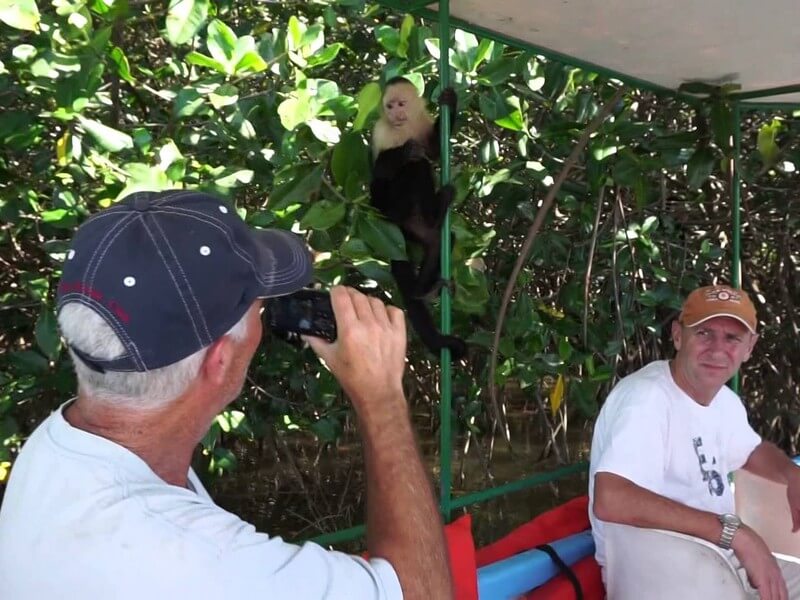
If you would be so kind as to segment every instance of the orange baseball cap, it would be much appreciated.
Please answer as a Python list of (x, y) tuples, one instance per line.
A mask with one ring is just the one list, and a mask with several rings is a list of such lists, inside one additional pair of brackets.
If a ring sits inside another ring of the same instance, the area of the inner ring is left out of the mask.
[(733, 318), (744, 324), (751, 333), (756, 333), (757, 317), (755, 307), (746, 293), (741, 290), (722, 285), (701, 287), (691, 292), (684, 303), (678, 320), (687, 327), (693, 327), (715, 317), (725, 316)]

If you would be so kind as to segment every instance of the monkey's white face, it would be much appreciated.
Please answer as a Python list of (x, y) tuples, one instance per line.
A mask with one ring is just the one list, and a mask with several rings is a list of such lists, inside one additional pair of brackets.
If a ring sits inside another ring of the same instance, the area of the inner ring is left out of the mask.
[(390, 125), (394, 127), (401, 127), (418, 111), (418, 107), (420, 100), (416, 93), (416, 89), (410, 86), (402, 85), (396, 85), (388, 89), (383, 99), (383, 108), (384, 114)]

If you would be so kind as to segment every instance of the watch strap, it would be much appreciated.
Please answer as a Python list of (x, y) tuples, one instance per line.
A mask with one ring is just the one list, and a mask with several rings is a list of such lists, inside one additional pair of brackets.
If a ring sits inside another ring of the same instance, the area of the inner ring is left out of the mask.
[(726, 550), (731, 549), (732, 543), (735, 535), (739, 528), (739, 523), (733, 523), (725, 521), (720, 516), (720, 520), (722, 524), (722, 530), (718, 544), (718, 546)]

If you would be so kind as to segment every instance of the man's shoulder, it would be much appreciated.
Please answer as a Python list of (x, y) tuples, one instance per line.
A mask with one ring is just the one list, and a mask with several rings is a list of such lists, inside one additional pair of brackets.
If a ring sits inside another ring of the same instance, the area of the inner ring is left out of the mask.
[(613, 398), (629, 399), (634, 397), (638, 401), (647, 401), (656, 402), (668, 399), (669, 395), (669, 369), (667, 361), (654, 361), (621, 379), (614, 387), (609, 396), (609, 401)]
[(726, 385), (724, 385), (719, 391), (713, 401), (713, 405), (724, 410), (737, 412), (746, 410), (744, 402), (739, 395)]

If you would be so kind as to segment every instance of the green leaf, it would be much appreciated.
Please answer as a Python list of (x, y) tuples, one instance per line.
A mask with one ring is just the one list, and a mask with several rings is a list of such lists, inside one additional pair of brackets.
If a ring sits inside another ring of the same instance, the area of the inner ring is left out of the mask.
[(287, 28), (287, 40), (289, 43), (289, 50), (298, 50), (301, 46), (302, 38), (306, 28), (305, 26), (296, 16), (292, 15), (289, 20)]
[(312, 195), (318, 192), (322, 179), (323, 167), (305, 164), (291, 170), (283, 183), (276, 186), (269, 198), (269, 207), (273, 210), (278, 210), (294, 204), (307, 202)]
[(117, 72), (121, 78), (134, 85), (135, 80), (131, 74), (129, 63), (126, 56), (121, 48), (115, 46), (110, 53), (110, 57), (117, 67)]
[(47, 371), (48, 367), (48, 362), (46, 358), (36, 351), (30, 350), (11, 352), (9, 358), (12, 365), (21, 372), (32, 374), (40, 374)]
[(335, 183), (344, 188), (350, 177), (354, 175), (366, 182), (369, 176), (368, 148), (364, 142), (362, 136), (356, 133), (350, 132), (344, 135), (341, 140), (334, 148), (331, 161), (331, 168)]
[(398, 31), (390, 26), (386, 25), (381, 25), (375, 28), (375, 36), (380, 45), (388, 52), (393, 55), (399, 55), (400, 39), (400, 35)]
[(485, 65), (478, 74), (478, 83), (482, 85), (491, 86), (498, 86), (507, 80), (513, 74), (517, 71), (517, 65), (515, 60), (507, 56), (503, 56)]
[(248, 184), (251, 182), (254, 175), (254, 171), (247, 169), (242, 169), (224, 177), (220, 178), (215, 181), (216, 185), (221, 187), (230, 188)]
[(234, 68), (233, 59), (237, 44), (237, 37), (231, 28), (216, 18), (209, 25), (207, 29), (207, 46), (212, 58), (225, 67), (225, 72), (231, 74)]
[(43, 223), (46, 223), (52, 226), (64, 229), (73, 229), (77, 224), (77, 216), (74, 211), (62, 208), (42, 212), (40, 215)]
[(222, 431), (226, 433), (235, 432), (240, 429), (244, 430), (248, 429), (246, 420), (246, 416), (243, 412), (235, 410), (225, 410), (216, 417), (215, 421)]
[(370, 257), (370, 250), (364, 241), (356, 237), (351, 237), (343, 243), (339, 250), (341, 255), (346, 258), (349, 258), (353, 260), (361, 260)]
[(128, 176), (125, 188), (120, 191), (116, 198), (121, 198), (138, 191), (158, 191), (175, 187), (164, 172), (160, 169), (143, 163), (127, 163), (123, 167)]
[(319, 140), (328, 144), (335, 144), (339, 142), (341, 138), (341, 132), (334, 122), (321, 119), (312, 118), (306, 121), (306, 125), (310, 128), (315, 137)]
[(195, 51), (193, 51), (187, 54), (186, 59), (188, 63), (209, 68), (221, 73), (227, 73), (227, 69), (226, 65), (214, 59)]
[(246, 72), (257, 72), (266, 68), (266, 63), (258, 53), (254, 38), (250, 35), (245, 35), (235, 40), (234, 50), (229, 64), (233, 66), (233, 71), (240, 74)]
[[(0, 447), (5, 446), (4, 442), (9, 439), (19, 431), (18, 424), (14, 418), (10, 416), (4, 416), (0, 421)], [(0, 471), (0, 483), (2, 483), (5, 479)]]
[(167, 38), (174, 47), (187, 43), (194, 37), (205, 22), (208, 16), (210, 0), (170, 0), (166, 18), (166, 24)]
[(318, 23), (314, 23), (304, 31), (300, 41), (300, 47), (305, 57), (313, 55), (321, 49), (324, 45), (324, 27)]
[(652, 144), (654, 149), (662, 151), (667, 150), (672, 150), (693, 149), (698, 140), (698, 135), (696, 131), (684, 132), (657, 137)]
[(618, 149), (617, 145), (602, 146), (604, 145), (593, 145), (592, 150), (593, 157), (596, 161), (600, 162), (609, 157), (617, 153)]
[(406, 259), (405, 241), (402, 233), (397, 226), (381, 218), (368, 214), (361, 216), (357, 223), (358, 236), (365, 241), (378, 257), (393, 260), (402, 260)]
[(565, 361), (569, 360), (569, 359), (573, 352), (573, 348), (569, 341), (569, 339), (565, 337), (559, 338), (558, 347), (558, 353), (560, 358)]
[(707, 147), (701, 147), (696, 150), (690, 159), (687, 166), (687, 184), (692, 190), (700, 188), (712, 173), (716, 161), (716, 157), (713, 151)]
[(344, 218), (346, 211), (346, 205), (342, 202), (335, 202), (328, 200), (321, 200), (313, 204), (300, 221), (300, 225), (302, 229), (326, 230), (338, 223)]
[(783, 127), (782, 122), (776, 118), (770, 123), (762, 125), (758, 132), (757, 143), (757, 147), (764, 166), (768, 168), (774, 165), (778, 160), (780, 153), (780, 149), (776, 143), (776, 137)]
[(338, 42), (325, 47), (322, 51), (315, 54), (308, 59), (308, 68), (325, 65), (333, 61), (338, 55), (341, 49), (344, 48), (344, 44)]
[(52, 310), (48, 307), (44, 307), (39, 317), (35, 326), (35, 338), (38, 346), (42, 353), (51, 360), (55, 359), (59, 352), (61, 344), (60, 336), (58, 330), (56, 318)]
[(482, 39), (478, 46), (473, 63), (470, 67), (470, 71), (475, 71), (479, 65), (491, 55), (494, 49), (494, 41), (486, 39)]
[(379, 84), (375, 82), (370, 82), (363, 87), (360, 91), (357, 98), (358, 106), (358, 112), (353, 125), (353, 131), (360, 131), (365, 125), (370, 114), (380, 105), (382, 94), (381, 89)]
[(342, 427), (340, 422), (336, 419), (329, 417), (324, 417), (310, 425), (312, 432), (316, 435), (320, 442), (329, 443), (336, 441), (342, 433)]
[(204, 107), (205, 100), (194, 87), (188, 87), (182, 89), (176, 97), (173, 103), (173, 115), (178, 118), (182, 118), (192, 116), (198, 113)]
[(409, 42), (409, 38), (414, 26), (414, 19), (412, 15), (406, 14), (401, 25), (399, 37), (399, 41), (397, 51), (398, 55), (404, 58), (408, 57)]
[(282, 124), (284, 128), (290, 131), (294, 130), (297, 126), (306, 122), (312, 117), (312, 110), (309, 102), (301, 100), (295, 97), (290, 97), (283, 101), (278, 108), (278, 113)]
[(118, 152), (125, 149), (129, 149), (133, 147), (133, 140), (129, 135), (107, 126), (97, 121), (78, 115), (78, 118), (84, 130), (92, 136), (99, 145), (109, 152)]
[(615, 163), (612, 171), (614, 181), (621, 185), (631, 187), (635, 186), (639, 179), (642, 171), (642, 168), (633, 154), (627, 154)]
[(462, 263), (454, 266), (453, 275), (456, 285), (456, 289), (453, 306), (457, 311), (469, 314), (481, 315), (485, 312), (489, 297), (488, 283), (485, 274)]
[(237, 103), (239, 96), (239, 91), (235, 86), (228, 84), (223, 84), (217, 88), (212, 92), (209, 93), (208, 98), (214, 108), (218, 109)]
[[(266, 62), (254, 49), (243, 54), (241, 58), (235, 63), (234, 72), (239, 75), (247, 73), (256, 73), (265, 70), (268, 66)], [(254, 44), (251, 37), (247, 36), (250, 42)], [(244, 38), (240, 38), (239, 42), (242, 42)]]
[(722, 99), (715, 99), (711, 107), (710, 118), (711, 126), (714, 133), (714, 138), (717, 145), (726, 155), (730, 155), (732, 143), (733, 127), (733, 119), (732, 112), (727, 102)]
[(12, 54), (15, 59), (21, 62), (26, 63), (33, 59), (38, 54), (38, 50), (35, 46), (28, 44), (21, 44), (13, 47)]
[(514, 131), (522, 131), (525, 127), (523, 116), (520, 110), (518, 108), (511, 111), (503, 117), (495, 120), (495, 124), (504, 128)]
[(236, 466), (237, 462), (236, 456), (229, 449), (221, 447), (216, 447), (213, 451), (211, 459), (209, 463), (209, 471), (215, 475), (219, 476), (226, 472), (233, 470)]
[(0, 0), (0, 20), (9, 26), (18, 29), (37, 32), (39, 31), (40, 14), (35, 0)]

